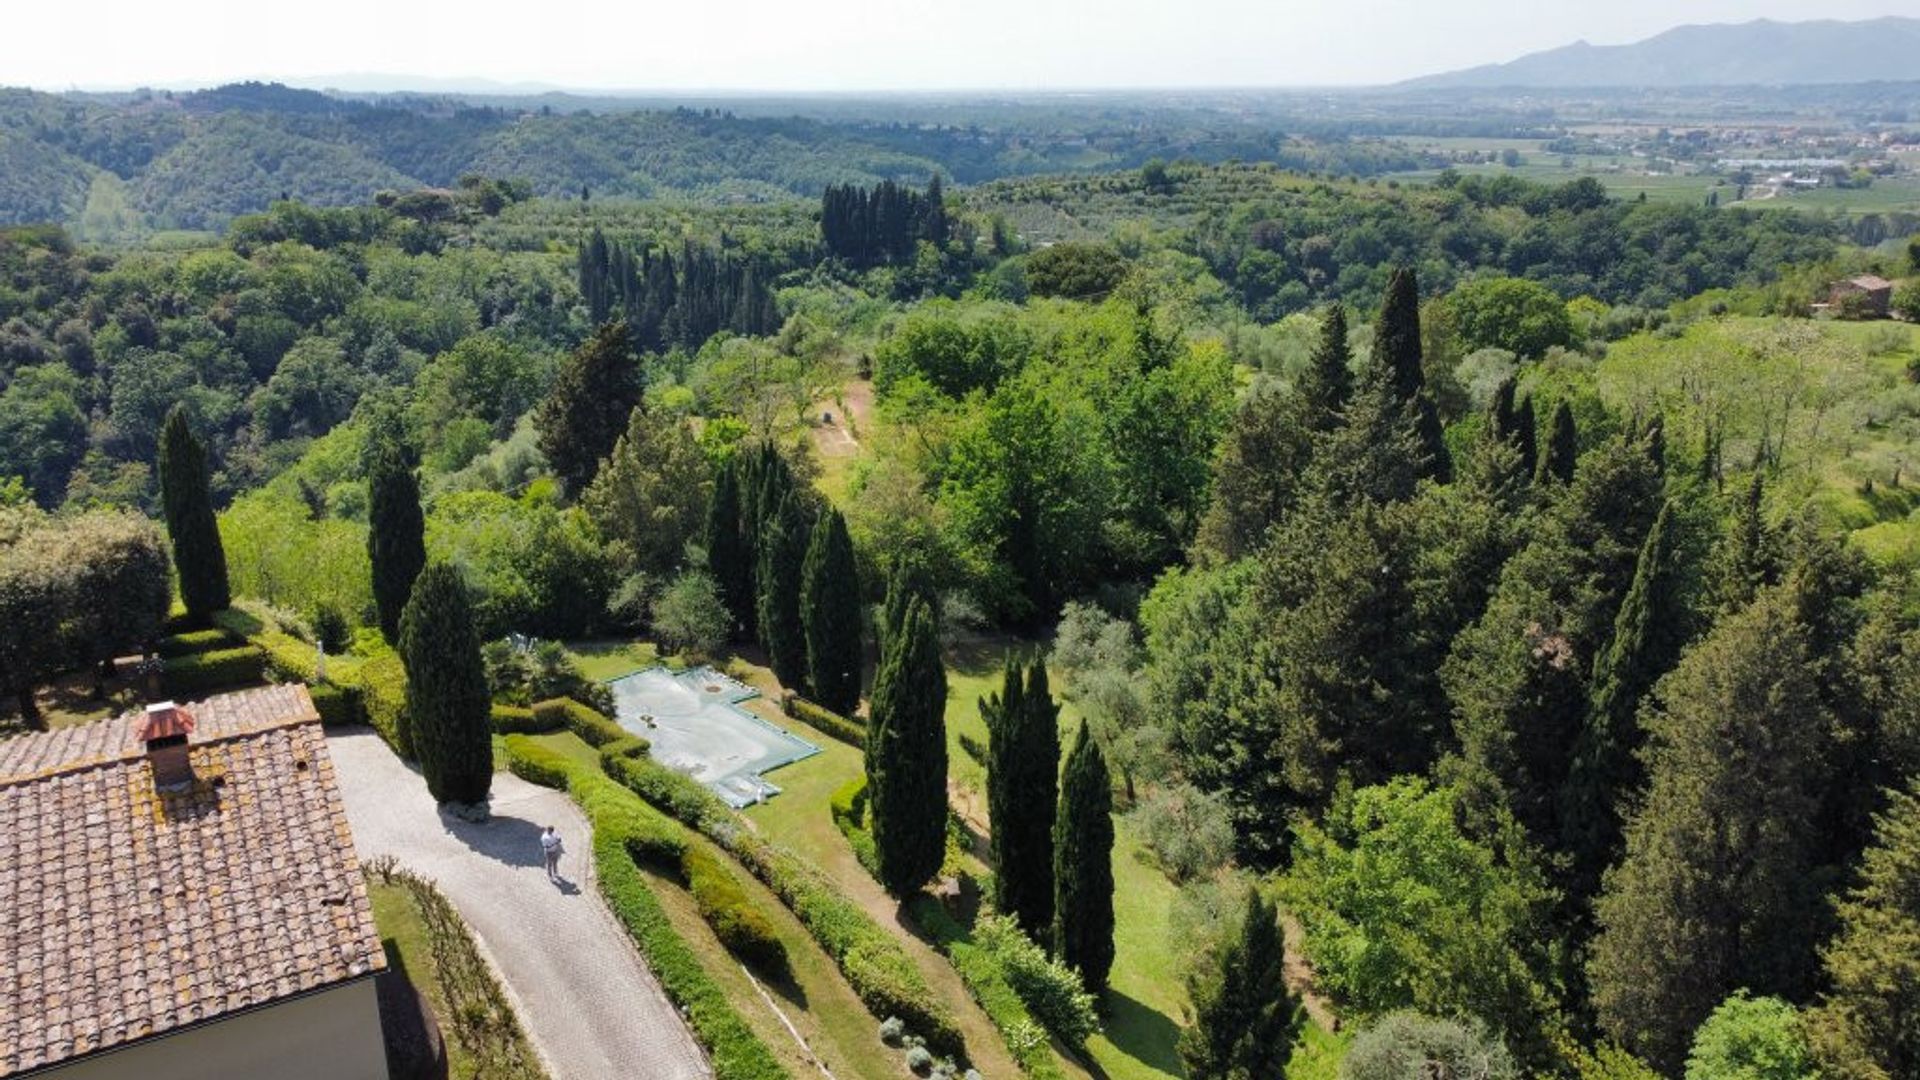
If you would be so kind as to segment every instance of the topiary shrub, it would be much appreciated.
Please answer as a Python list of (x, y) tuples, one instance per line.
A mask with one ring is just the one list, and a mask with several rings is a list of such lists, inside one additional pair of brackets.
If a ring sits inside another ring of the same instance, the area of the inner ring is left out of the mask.
[(360, 696), (357, 691), (326, 683), (310, 685), (309, 693), (323, 724), (327, 726), (342, 726), (362, 723), (365, 719)]
[(565, 727), (591, 746), (599, 748), (616, 741), (631, 738), (629, 732), (604, 714), (569, 697), (556, 697), (537, 702), (532, 707), (533, 714), (542, 722), (553, 725), (549, 730)]
[(864, 725), (805, 699), (794, 696), (785, 701), (785, 708), (788, 714), (830, 737), (858, 748), (864, 749), (868, 732)]
[(558, 752), (533, 741), (524, 735), (510, 734), (503, 741), (506, 763), (509, 772), (522, 779), (540, 786), (567, 791), (571, 764)]
[(491, 725), (494, 731), (499, 734), (540, 734), (558, 729), (557, 725), (550, 724), (550, 718), (545, 719), (537, 717), (533, 710), (525, 707), (495, 703), (490, 709)]

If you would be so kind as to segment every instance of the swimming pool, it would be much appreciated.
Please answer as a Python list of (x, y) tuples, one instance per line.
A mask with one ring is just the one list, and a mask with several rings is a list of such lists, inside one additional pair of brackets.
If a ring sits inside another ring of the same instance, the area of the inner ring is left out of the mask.
[(737, 809), (779, 794), (780, 788), (764, 779), (762, 774), (820, 752), (818, 747), (739, 707), (739, 703), (758, 696), (755, 690), (707, 666), (677, 673), (658, 666), (610, 681), (620, 726), (650, 741), (652, 758), (696, 778)]

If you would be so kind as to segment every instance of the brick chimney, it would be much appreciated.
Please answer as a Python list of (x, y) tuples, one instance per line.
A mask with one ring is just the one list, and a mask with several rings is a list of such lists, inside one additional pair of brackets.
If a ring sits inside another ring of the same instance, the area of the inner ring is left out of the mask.
[(194, 727), (194, 718), (187, 710), (170, 701), (149, 705), (139, 723), (138, 736), (144, 742), (156, 788), (163, 791), (183, 790), (191, 785), (194, 778), (189, 757), (188, 739)]

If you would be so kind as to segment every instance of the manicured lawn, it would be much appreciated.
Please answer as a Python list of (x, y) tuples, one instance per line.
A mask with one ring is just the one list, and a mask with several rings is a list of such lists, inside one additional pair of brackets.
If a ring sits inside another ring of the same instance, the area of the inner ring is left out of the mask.
[(653, 644), (627, 640), (602, 640), (568, 643), (568, 649), (585, 678), (596, 681), (606, 681), (660, 664), (658, 649)]

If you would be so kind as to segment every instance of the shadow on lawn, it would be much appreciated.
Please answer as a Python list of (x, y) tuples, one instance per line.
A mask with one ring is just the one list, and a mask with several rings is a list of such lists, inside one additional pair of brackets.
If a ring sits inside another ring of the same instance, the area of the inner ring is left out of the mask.
[(1179, 1026), (1168, 1016), (1118, 990), (1109, 989), (1104, 1031), (1108, 1039), (1117, 1049), (1145, 1065), (1175, 1077), (1184, 1075), (1177, 1049)]

